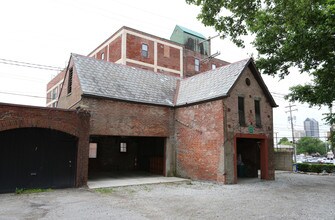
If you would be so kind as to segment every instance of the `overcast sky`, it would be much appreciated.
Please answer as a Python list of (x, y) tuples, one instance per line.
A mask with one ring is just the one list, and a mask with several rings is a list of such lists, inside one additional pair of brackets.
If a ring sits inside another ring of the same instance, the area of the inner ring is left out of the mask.
[[(0, 13), (1, 26), (0, 45), (0, 102), (45, 106), (46, 83), (58, 72), (44, 69), (32, 68), (6, 64), (11, 60), (63, 68), (66, 66), (71, 53), (86, 55), (123, 26), (128, 26), (160, 37), (169, 39), (176, 24), (180, 25), (201, 33), (206, 36), (213, 36), (217, 34), (212, 27), (205, 27), (196, 18), (200, 8), (188, 5), (182, 0), (140, 0), (29, 0), (11, 0), (1, 2)], [(283, 99), (283, 95), (288, 93), (291, 86), (310, 81), (308, 75), (300, 75), (293, 70), (291, 75), (283, 80), (267, 76), (262, 76), (280, 108), (274, 109), (274, 132), (278, 132), (278, 137), (291, 137), (290, 127), (288, 119), (287, 107), (289, 103)], [(222, 40), (216, 37), (212, 42), (212, 52), (221, 51), (219, 58), (231, 62), (237, 61), (257, 54), (250, 44), (244, 49), (238, 48), (228, 40)], [(303, 121), (308, 117), (317, 119), (320, 125), (320, 136), (325, 137), (329, 127), (324, 125), (322, 113), (328, 112), (327, 108), (309, 108), (307, 104), (295, 103), (298, 111), (294, 111), (296, 130), (303, 130)], [(252, 40), (251, 36), (245, 39)]]

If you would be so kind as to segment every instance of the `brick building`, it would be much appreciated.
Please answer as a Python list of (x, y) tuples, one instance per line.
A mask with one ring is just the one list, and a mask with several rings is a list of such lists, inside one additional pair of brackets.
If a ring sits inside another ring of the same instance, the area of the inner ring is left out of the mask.
[(131, 171), (141, 170), (167, 176), (175, 175), (198, 180), (204, 180), (225, 183), (237, 183), (238, 177), (257, 177), (257, 171), (261, 169), (261, 179), (274, 179), (273, 148), (273, 118), (272, 109), (276, 104), (251, 59), (244, 60), (234, 63), (187, 78), (176, 77), (170, 74), (160, 73), (73, 54), (70, 59), (59, 98), (58, 107), (74, 109), (79, 107), (87, 109), (91, 113), (90, 126), (90, 154), (89, 165), (88, 169), (91, 176), (98, 172)]
[(88, 148), (90, 116), (88, 112), (80, 110), (69, 110), (18, 105), (0, 103), (0, 189), (0, 193), (7, 192), (12, 192), (17, 189), (34, 188), (53, 188), (76, 187), (86, 185), (87, 181), (88, 163)]
[[(207, 59), (210, 55), (210, 41), (206, 39), (203, 35), (183, 27), (177, 25), (172, 34), (170, 40), (165, 39), (149, 34), (127, 27), (122, 27), (109, 38), (90, 53), (87, 55), (97, 59), (129, 66), (137, 67), (159, 73), (162, 73), (173, 76), (183, 78), (225, 65), (230, 63), (215, 58)], [(64, 72), (62, 72), (49, 82), (47, 86), (47, 107), (55, 107), (57, 104), (60, 88), (63, 82)]]

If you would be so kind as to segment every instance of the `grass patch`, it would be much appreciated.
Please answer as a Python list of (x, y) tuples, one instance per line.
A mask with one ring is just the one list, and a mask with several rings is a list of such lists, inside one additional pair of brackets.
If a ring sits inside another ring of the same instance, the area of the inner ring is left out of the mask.
[(53, 190), (51, 189), (39, 189), (41, 188), (30, 189), (16, 188), (15, 193), (16, 194), (30, 194), (34, 193), (49, 192)]
[(115, 190), (112, 188), (97, 188), (99, 189), (94, 189), (94, 191), (102, 194), (110, 194), (114, 192)]

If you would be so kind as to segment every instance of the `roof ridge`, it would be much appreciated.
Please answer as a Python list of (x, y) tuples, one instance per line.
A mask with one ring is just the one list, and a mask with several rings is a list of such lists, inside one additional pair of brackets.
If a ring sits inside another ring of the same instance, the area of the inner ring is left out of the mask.
[(180, 77), (176, 76), (172, 76), (165, 73), (150, 71), (152, 70), (148, 70), (137, 67), (130, 66), (118, 63), (108, 61), (104, 60), (96, 59), (96, 58), (83, 55), (74, 53), (71, 53), (71, 55), (75, 56), (79, 56), (85, 58), (85, 59), (89, 59), (93, 60), (97, 62), (102, 62), (108, 65), (112, 65), (119, 66), (122, 68), (128, 69), (132, 69), (145, 72), (156, 75), (172, 77), (175, 78), (180, 79)]
[[(218, 70), (225, 69), (223, 68), (228, 68), (230, 66), (238, 63), (243, 61), (248, 61), (253, 58), (248, 58), (232, 63), (219, 67), (215, 69), (208, 70), (204, 72), (199, 73), (190, 77), (189, 77), (182, 79), (182, 81), (186, 80), (190, 80), (201, 76), (207, 74), (218, 72)], [(249, 62), (245, 62), (247, 63)]]

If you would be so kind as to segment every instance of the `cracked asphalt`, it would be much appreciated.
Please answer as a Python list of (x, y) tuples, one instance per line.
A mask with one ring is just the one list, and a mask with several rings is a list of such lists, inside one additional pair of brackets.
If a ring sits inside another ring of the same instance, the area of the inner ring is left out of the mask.
[(277, 172), (275, 181), (262, 181), (255, 179), (246, 179), (235, 185), (221, 185), (205, 182), (192, 181), (191, 183), (178, 183), (143, 185), (112, 188), (101, 190), (90, 190), (85, 188), (54, 190), (49, 192), (26, 194), (0, 194), (0, 219), (134, 219), (326, 219), (335, 220), (335, 175), (329, 176), (298, 174), (287, 172)]

